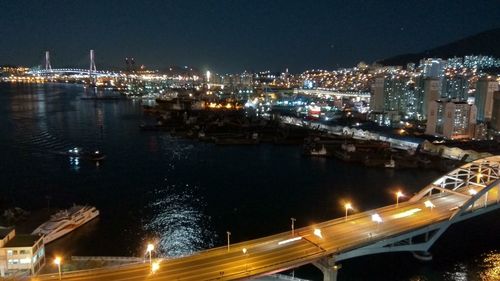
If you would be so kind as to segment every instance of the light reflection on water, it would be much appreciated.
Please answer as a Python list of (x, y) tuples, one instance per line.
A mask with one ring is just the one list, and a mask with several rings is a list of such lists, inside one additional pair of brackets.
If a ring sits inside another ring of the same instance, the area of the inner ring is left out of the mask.
[[(51, 206), (64, 208), (73, 202), (93, 204), (102, 210), (101, 222), (89, 231), (88, 237), (74, 238), (83, 228), (66, 237), (64, 247), (73, 251), (75, 255), (135, 255), (136, 250), (145, 246), (144, 236), (149, 235), (158, 238), (157, 249), (162, 256), (180, 256), (216, 245), (224, 245), (226, 228), (239, 229), (249, 238), (270, 234), (287, 229), (286, 221), (289, 213), (309, 218), (324, 217), (323, 208), (342, 194), (355, 196), (358, 200), (376, 207), (385, 203), (381, 190), (392, 184), (406, 184), (411, 191), (431, 181), (433, 173), (429, 171), (408, 171), (402, 170), (383, 172), (346, 165), (329, 159), (321, 162), (301, 157), (295, 148), (262, 146), (253, 147), (218, 147), (211, 144), (194, 142), (171, 136), (165, 132), (142, 132), (137, 129), (144, 117), (139, 103), (80, 100), (81, 87), (68, 85), (18, 86), (12, 89), (0, 85), (0, 118), (5, 121), (0, 128), (0, 151), (7, 161), (0, 161), (0, 202), (35, 210), (46, 206), (45, 196), (52, 196)], [(345, 261), (340, 280), (372, 280), (440, 281), (445, 280), (500, 281), (500, 254), (496, 234), (499, 228), (497, 217), (490, 217), (465, 229), (472, 237), (485, 232), (482, 228), (487, 224), (491, 232), (482, 235), (483, 239), (466, 239), (467, 247), (477, 249), (470, 255), (456, 255), (455, 242), (464, 239), (463, 231), (447, 232), (439, 241), (448, 239), (450, 247), (441, 247), (445, 262), (419, 266), (415, 266), (411, 257), (402, 258), (404, 264), (390, 270), (384, 255), (373, 256), (372, 260), (355, 263), (356, 259)], [(75, 146), (88, 149), (101, 148), (110, 156), (99, 169), (81, 159), (77, 162), (54, 154)], [(237, 178), (242, 165), (258, 175), (243, 183)], [(290, 203), (279, 205), (283, 210), (271, 207), (262, 211), (262, 206), (272, 206), (277, 197)], [(313, 268), (312, 277), (300, 276), (307, 279), (320, 280), (321, 274)], [(367, 277), (362, 269), (374, 264)], [(244, 215), (248, 224), (243, 231), (241, 219)], [(274, 226), (278, 221), (285, 221), (282, 228)], [(231, 210), (240, 207), (247, 212), (236, 212)], [(235, 243), (239, 233), (234, 231)], [(352, 264), (360, 265), (350, 271)], [(214, 233), (224, 233), (218, 238)], [(332, 185), (338, 190), (332, 192)], [(467, 279), (462, 279), (465, 271)]]
[(467, 274), (468, 271), (466, 265), (462, 263), (459, 263), (455, 265), (453, 269), (453, 272), (446, 272), (445, 275), (445, 280), (460, 281), (468, 281)]
[(500, 280), (500, 251), (492, 251), (490, 252), (482, 255), (483, 260), (479, 263), (481, 265), (479, 274), (480, 280), (485, 281), (496, 281)]
[(149, 222), (144, 225), (145, 230), (153, 233), (157, 240), (157, 254), (164, 257), (179, 257), (214, 246), (215, 233), (210, 230), (210, 218), (202, 213), (204, 203), (202, 199), (198, 198), (196, 194), (196, 187), (186, 185), (171, 185), (161, 190), (155, 191), (154, 196), (156, 200), (149, 206), (154, 214)]

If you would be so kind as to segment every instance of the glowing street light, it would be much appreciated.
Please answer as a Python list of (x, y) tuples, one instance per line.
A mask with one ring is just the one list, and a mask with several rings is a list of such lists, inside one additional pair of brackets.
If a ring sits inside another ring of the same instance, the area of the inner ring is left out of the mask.
[(292, 217), (291, 219), (290, 217), (291, 222), (291, 226), (292, 236), (294, 236), (294, 224), (296, 220), (296, 219)]
[(60, 257), (56, 257), (54, 260), (54, 264), (56, 264), (58, 266), (59, 280), (63, 279), (62, 278), (61, 265), (62, 259)]
[(247, 249), (245, 248), (242, 249), (243, 254), (246, 254), (247, 253)]
[(148, 243), (146, 252), (149, 253), (149, 262), (152, 270), (152, 252), (154, 249), (154, 245), (150, 243)]
[(396, 208), (398, 207), (399, 203), (399, 199), (400, 197), (404, 197), (404, 195), (401, 191), (397, 191), (399, 192), (396, 192)]
[(345, 221), (347, 220), (348, 212), (349, 209), (353, 210), (351, 209), (353, 209), (351, 203), (347, 203), (344, 205), (345, 209)]
[(230, 249), (230, 238), (231, 232), (229, 231), (225, 232), (227, 233), (227, 250), (229, 253)]
[(432, 212), (432, 210), (435, 206), (430, 200), (428, 200), (424, 202), (425, 207), (427, 207), (431, 209)]

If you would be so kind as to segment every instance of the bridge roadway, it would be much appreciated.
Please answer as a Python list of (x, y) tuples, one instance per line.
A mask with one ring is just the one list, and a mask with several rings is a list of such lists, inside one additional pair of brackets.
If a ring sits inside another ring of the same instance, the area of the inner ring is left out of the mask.
[[(160, 260), (160, 269), (153, 274), (148, 263), (131, 265), (119, 267), (76, 272), (63, 273), (63, 280), (115, 280), (128, 281), (151, 280), (232, 280), (252, 278), (277, 272), (309, 263), (332, 254), (338, 254), (371, 244), (380, 240), (416, 230), (437, 223), (449, 220), (451, 215), (464, 203), (470, 198), (465, 187), (458, 189), (453, 193), (444, 192), (427, 196), (416, 202), (403, 202), (398, 205), (392, 205), (348, 216), (301, 228), (296, 230), (293, 237), (290, 231), (254, 240), (233, 244), (228, 252), (227, 247), (220, 247), (200, 252), (186, 257)], [(31, 281), (58, 280), (58, 274), (50, 274), (32, 277)], [(487, 201), (482, 203), (491, 204), (498, 203), (498, 190), (496, 196), (491, 196)], [(384, 222), (380, 223), (373, 222), (371, 216), (375, 213), (379, 214)], [(436, 206), (433, 208), (425, 207), (424, 202), (429, 200)], [(313, 233), (315, 229), (321, 229), (321, 237)], [(246, 253), (242, 252), (244, 248), (248, 249)]]

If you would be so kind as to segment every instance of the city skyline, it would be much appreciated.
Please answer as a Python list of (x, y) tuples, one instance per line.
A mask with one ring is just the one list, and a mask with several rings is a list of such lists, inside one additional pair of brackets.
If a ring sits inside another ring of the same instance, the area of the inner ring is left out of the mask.
[(498, 27), (495, 16), (500, 8), (494, 1), (481, 1), (472, 6), (464, 1), (428, 3), (414, 1), (402, 3), (393, 2), (382, 5), (368, 1), (317, 1), (312, 5), (296, 1), (274, 1), (269, 3), (262, 1), (182, 1), (135, 3), (131, 1), (82, 2), (44, 1), (18, 1), (0, 4), (4, 14), (0, 19), (3, 37), (8, 38), (0, 48), (0, 64), (21, 64), (31, 66), (41, 64), (45, 50), (51, 51), (52, 65), (87, 65), (89, 49), (95, 49), (97, 68), (124, 66), (124, 57), (134, 57), (138, 65), (145, 65), (150, 68), (165, 69), (172, 65), (189, 65), (203, 70), (212, 69), (218, 72), (241, 72), (245, 70), (255, 71), (267, 69), (280, 70), (287, 68), (296, 73), (313, 68), (334, 68), (351, 66), (360, 61), (371, 62), (404, 53), (418, 52), (489, 29)]

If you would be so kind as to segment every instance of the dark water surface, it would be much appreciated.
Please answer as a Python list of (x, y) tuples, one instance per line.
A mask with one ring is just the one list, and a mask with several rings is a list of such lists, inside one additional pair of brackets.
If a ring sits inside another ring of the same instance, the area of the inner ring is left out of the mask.
[[(102, 101), (80, 100), (83, 90), (80, 86), (55, 84), (49, 85), (0, 84), (0, 196), (0, 207), (18, 206), (33, 211), (43, 208), (66, 208), (74, 203), (95, 205), (101, 212), (101, 217), (49, 246), (48, 256), (56, 252), (68, 255), (143, 255), (146, 241), (156, 240), (163, 256), (178, 256), (225, 243), (226, 229), (232, 232), (231, 240), (236, 242), (289, 230), (291, 217), (296, 217), (298, 227), (344, 215), (341, 200), (350, 199), (359, 211), (393, 203), (391, 192), (400, 188), (411, 195), (439, 176), (438, 172), (423, 170), (398, 170), (370, 169), (329, 159), (314, 159), (302, 157), (300, 147), (267, 145), (236, 147), (226, 147), (171, 137), (167, 133), (141, 132), (137, 126), (149, 117), (143, 115), (139, 101)], [(434, 261), (421, 264), (408, 253), (368, 256), (343, 262), (338, 280), (500, 280), (500, 223), (497, 212), (453, 227), (433, 246)], [(73, 159), (55, 154), (76, 146), (89, 150), (100, 149), (106, 153), (107, 159), (98, 166), (89, 161)], [(316, 280), (322, 279), (319, 271), (307, 266), (296, 271), (296, 275)]]

